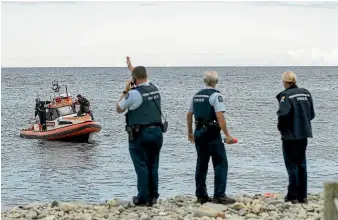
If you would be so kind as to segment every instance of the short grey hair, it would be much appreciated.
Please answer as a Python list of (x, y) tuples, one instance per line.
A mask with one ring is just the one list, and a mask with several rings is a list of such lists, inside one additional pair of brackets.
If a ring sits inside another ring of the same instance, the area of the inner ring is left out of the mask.
[(215, 71), (207, 71), (206, 73), (205, 71), (204, 78), (204, 83), (208, 86), (213, 86), (217, 84), (218, 82), (218, 73)]

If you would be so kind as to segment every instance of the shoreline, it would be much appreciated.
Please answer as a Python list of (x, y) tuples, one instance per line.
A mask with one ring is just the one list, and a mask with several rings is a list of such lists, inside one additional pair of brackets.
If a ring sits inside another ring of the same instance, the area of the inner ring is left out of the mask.
[(211, 220), (231, 219), (235, 220), (246, 219), (284, 220), (293, 219), (299, 219), (318, 220), (323, 219), (323, 193), (308, 194), (308, 204), (299, 203), (294, 205), (290, 202), (284, 202), (284, 196), (280, 194), (260, 195), (262, 194), (252, 195), (245, 194), (232, 197), (236, 199), (236, 204), (227, 205), (208, 203), (202, 204), (196, 203), (196, 197), (192, 196), (177, 196), (165, 199), (159, 199), (157, 204), (150, 207), (135, 206), (132, 202), (125, 200), (113, 199), (101, 204), (75, 203), (56, 201), (49, 203), (33, 203), (28, 205), (20, 206), (5, 211), (1, 213), (1, 219), (5, 220), (14, 219), (33, 219), (52, 220), (56, 219), (65, 220), (102, 220), (106, 219), (111, 220), (123, 219), (128, 220), (145, 220), (149, 219), (160, 220), (188, 220), (192, 219)]

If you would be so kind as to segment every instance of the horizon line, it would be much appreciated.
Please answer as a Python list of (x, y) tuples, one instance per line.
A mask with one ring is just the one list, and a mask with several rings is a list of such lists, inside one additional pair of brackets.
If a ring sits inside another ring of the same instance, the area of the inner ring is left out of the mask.
[[(143, 66), (147, 68), (183, 68), (200, 67), (198, 68), (205, 67), (338, 67), (338, 65), (224, 65), (220, 65), (200, 66), (155, 66), (151, 66), (137, 65), (139, 66)], [(127, 68), (129, 67), (123, 66), (1, 66), (1, 69), (10, 68)]]

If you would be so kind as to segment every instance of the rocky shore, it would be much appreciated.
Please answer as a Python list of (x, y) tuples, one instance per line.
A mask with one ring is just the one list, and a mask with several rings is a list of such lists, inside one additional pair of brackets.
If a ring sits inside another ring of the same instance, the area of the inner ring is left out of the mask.
[(160, 201), (151, 207), (141, 207), (135, 206), (132, 202), (116, 199), (110, 200), (102, 204), (89, 204), (54, 202), (50, 204), (35, 203), (24, 206), (20, 206), (1, 213), (1, 220), (18, 219), (33, 219), (52, 220), (56, 219), (65, 220), (116, 220), (120, 219), (127, 220), (145, 220), (149, 219), (158, 220), (195, 220), (218, 220), (227, 219), (238, 220), (242, 219), (249, 220), (257, 219), (274, 220), (290, 220), (294, 219), (301, 220), (305, 219), (309, 220), (322, 219), (323, 211), (323, 198), (322, 194), (311, 194), (308, 196), (309, 204), (292, 204), (289, 202), (285, 203), (283, 199), (282, 195), (263, 195), (258, 195), (252, 196), (248, 195), (234, 196), (237, 202), (231, 205), (224, 205), (209, 203), (202, 204), (196, 203), (196, 197), (178, 196)]

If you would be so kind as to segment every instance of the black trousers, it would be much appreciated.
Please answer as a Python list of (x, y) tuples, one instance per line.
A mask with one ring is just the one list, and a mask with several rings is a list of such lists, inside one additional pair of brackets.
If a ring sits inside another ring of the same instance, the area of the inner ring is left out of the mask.
[(92, 120), (94, 120), (94, 117), (92, 111), (89, 110), (84, 108), (80, 108), (78, 112), (77, 111), (77, 116), (81, 116), (82, 114), (87, 113), (91, 115)]
[(46, 113), (44, 112), (39, 112), (39, 116), (41, 127), (42, 125), (42, 130), (45, 131), (46, 131)]
[(201, 198), (208, 198), (208, 195), (206, 185), (206, 181), (210, 156), (212, 160), (214, 170), (214, 198), (220, 198), (225, 196), (226, 187), (227, 181), (228, 167), (228, 163), (226, 151), (220, 135), (219, 133), (217, 134), (218, 138), (208, 137), (203, 131), (196, 129), (194, 133), (196, 152), (197, 150), (197, 159), (195, 177), (196, 189), (195, 193), (196, 197)]
[(140, 203), (145, 203), (150, 201), (155, 198), (157, 199), (159, 196), (158, 189), (159, 181), (159, 177), (158, 171), (159, 167), (160, 151), (162, 147), (163, 141), (163, 135), (161, 130), (158, 126), (158, 128), (146, 128), (142, 130), (138, 137), (131, 141), (129, 141), (129, 150), (131, 158), (132, 159), (137, 176), (137, 184), (138, 194), (137, 196)]
[(288, 188), (287, 199), (292, 200), (297, 200), (295, 199), (301, 200), (307, 198), (307, 174), (306, 155), (307, 139), (301, 139), (297, 140), (283, 140), (283, 155), (285, 164), (289, 178), (289, 183)]

